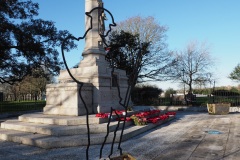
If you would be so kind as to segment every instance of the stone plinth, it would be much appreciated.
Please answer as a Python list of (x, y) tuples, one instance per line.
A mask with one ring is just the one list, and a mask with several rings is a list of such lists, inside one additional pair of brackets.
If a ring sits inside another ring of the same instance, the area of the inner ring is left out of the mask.
[[(112, 79), (111, 74), (104, 74), (100, 75), (96, 72), (91, 76), (76, 77), (80, 80), (88, 82), (88, 86), (83, 87), (82, 93), (84, 100), (86, 100), (88, 108), (90, 114), (93, 113), (103, 113), (110, 112), (111, 107), (122, 110), (124, 109), (119, 103), (120, 99), (118, 95), (118, 91), (117, 87), (112, 86)], [(85, 115), (85, 109), (81, 101), (77, 90), (78, 88), (77, 83), (63, 83), (52, 85), (47, 85), (47, 104), (44, 110), (44, 114), (49, 114), (70, 115)], [(116, 72), (113, 74), (117, 75), (120, 87), (121, 98), (125, 99), (127, 88), (127, 78), (120, 73), (122, 72)], [(76, 73), (78, 73), (83, 69), (77, 68), (79, 69), (75, 69)], [(74, 90), (70, 90), (69, 85), (74, 85), (76, 86), (71, 88)], [(67, 111), (67, 109), (68, 108), (71, 110)]]
[[(46, 105), (44, 108), (44, 114), (63, 115), (68, 115), (75, 116), (82, 115), (86, 114), (86, 110), (81, 100), (79, 95), (79, 91), (78, 91), (80, 86), (76, 83), (60, 83), (58, 84), (51, 84), (47, 85), (47, 89), (46, 96), (47, 98)], [(90, 113), (94, 112), (93, 111), (92, 104), (92, 98), (88, 97), (92, 97), (93, 89), (92, 85), (87, 83), (83, 86), (81, 94), (87, 106)]]
[[(119, 103), (119, 99), (117, 87), (113, 83), (111, 71), (113, 70), (109, 66), (108, 62), (105, 59), (105, 55), (101, 54), (88, 54), (84, 55), (84, 59), (80, 62), (79, 68), (74, 68), (70, 70), (72, 74), (75, 78), (81, 82), (87, 83), (92, 85), (92, 89), (91, 92), (89, 87), (86, 98), (88, 102), (89, 113), (98, 113), (102, 112), (103, 113), (110, 112), (111, 107), (122, 110), (124, 109)], [(74, 108), (82, 111), (78, 111), (74, 110), (74, 114), (72, 114), (72, 111), (61, 112), (60, 113), (61, 109), (54, 109), (54, 104), (58, 108), (62, 108), (58, 103), (64, 101), (65, 104), (69, 103), (78, 102), (76, 99), (80, 99), (78, 97), (77, 91), (73, 92), (65, 92), (64, 89), (57, 89), (57, 87), (63, 88), (65, 85), (69, 85), (72, 80), (67, 71), (63, 69), (60, 73), (59, 80), (60, 84), (54, 85), (47, 85), (47, 105), (44, 109), (44, 114), (74, 115), (85, 115), (85, 110), (81, 104), (81, 103), (76, 104)], [(121, 97), (124, 99), (125, 98), (128, 85), (127, 81), (128, 81), (125, 71), (121, 70), (115, 70), (114, 74), (117, 78), (120, 88)], [(63, 99), (55, 101), (56, 97)], [(66, 105), (64, 108), (70, 107), (73, 105)], [(51, 112), (49, 112), (49, 107), (52, 107)], [(73, 97), (66, 101), (65, 101), (68, 97)], [(56, 89), (50, 89), (54, 87)], [(60, 91), (64, 91), (61, 94)], [(59, 94), (62, 96), (57, 96)], [(85, 93), (83, 88), (84, 95)], [(72, 100), (74, 96), (75, 98)], [(56, 90), (56, 92), (53, 91)], [(81, 110), (84, 109), (84, 111)]]
[(215, 114), (220, 115), (227, 114), (229, 113), (229, 109), (231, 105), (230, 103), (215, 103), (209, 104), (208, 102), (207, 106), (209, 115), (210, 114)]
[[(103, 57), (103, 56), (91, 54), (82, 60), (79, 65), (80, 68), (74, 68), (70, 70), (73, 76), (81, 82), (84, 82), (84, 86), (82, 90), (83, 97), (87, 104), (90, 115), (91, 113), (110, 112), (111, 107), (122, 110), (124, 109), (119, 103), (119, 99), (117, 87), (112, 83), (112, 78), (111, 71), (112, 69), (108, 67), (108, 64)], [(79, 86), (73, 81), (66, 70), (61, 70), (59, 78), (60, 84), (55, 84), (47, 85), (47, 104), (44, 110), (44, 114), (70, 115), (75, 115), (75, 116), (87, 114), (79, 96), (78, 91)], [(127, 87), (128, 87), (127, 80), (128, 80), (126, 76), (125, 71), (121, 70), (115, 70), (113, 75), (116, 75), (120, 88), (121, 97), (124, 99), (126, 95)]]

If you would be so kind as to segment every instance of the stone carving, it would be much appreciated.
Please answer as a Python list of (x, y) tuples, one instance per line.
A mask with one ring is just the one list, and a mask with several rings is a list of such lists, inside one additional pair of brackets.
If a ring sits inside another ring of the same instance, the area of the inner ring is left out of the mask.
[[(103, 21), (107, 20), (106, 13), (105, 15), (104, 10), (100, 9), (99, 10), (99, 14), (98, 12), (99, 17), (98, 21), (99, 21), (98, 25), (99, 23), (99, 34), (104, 35), (105, 29), (105, 22)], [(103, 7), (103, 2), (97, 2), (99, 3), (99, 7)]]

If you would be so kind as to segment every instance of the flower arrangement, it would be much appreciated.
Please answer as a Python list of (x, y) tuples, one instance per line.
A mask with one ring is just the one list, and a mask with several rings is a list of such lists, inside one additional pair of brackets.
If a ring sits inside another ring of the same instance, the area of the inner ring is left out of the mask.
[(146, 125), (147, 125), (147, 118), (141, 117), (135, 116), (137, 115), (132, 115), (130, 118), (133, 120), (134, 124), (139, 126)]
[[(132, 117), (126, 117), (125, 121), (133, 121), (135, 125), (141, 126), (143, 125), (147, 125), (148, 123), (152, 123), (154, 124), (160, 122), (158, 121), (163, 121), (168, 119), (171, 116), (175, 116), (176, 114), (176, 112), (166, 112), (166, 113), (162, 115), (158, 115), (160, 114), (160, 110), (153, 110), (149, 111), (146, 111), (140, 112), (136, 114), (131, 116)], [(108, 118), (110, 115), (110, 113), (98, 113), (97, 115), (96, 113), (96, 117), (103, 118)], [(125, 111), (121, 111), (115, 110), (117, 111), (113, 112), (119, 115), (125, 115)], [(116, 120), (124, 121), (124, 117), (118, 117), (120, 118), (116, 118)]]
[(111, 113), (98, 113), (97, 112), (96, 117), (103, 118), (108, 118), (110, 114)]
[(164, 114), (169, 115), (175, 116), (176, 114), (176, 112), (168, 112)]
[(160, 121), (161, 120), (165, 120), (169, 118), (169, 115), (165, 114), (163, 115), (161, 115), (157, 117), (149, 118), (148, 117), (148, 122), (156, 124), (154, 123), (156, 123)]
[(136, 126), (137, 125), (147, 125), (147, 123), (151, 123), (155, 124), (159, 122), (159, 121), (163, 121), (168, 119), (170, 115), (171, 116), (175, 116), (176, 114), (176, 112), (166, 112), (166, 113), (162, 115), (158, 115), (153, 117), (151, 117), (151, 115), (155, 115), (160, 113), (160, 111), (158, 110), (155, 110), (151, 111), (141, 112), (137, 114), (130, 117), (131, 118), (132, 118)]
[(116, 111), (112, 113), (115, 113), (119, 115), (124, 115), (122, 114), (126, 111), (122, 110), (121, 111), (119, 110), (114, 110)]
[[(110, 113), (98, 113), (97, 112), (96, 117), (103, 118), (108, 118), (110, 115)], [(115, 110), (113, 113), (113, 115), (117, 114), (118, 115), (125, 115), (125, 111), (124, 110), (120, 111), (121, 110)]]
[[(119, 119), (120, 121), (124, 121), (124, 117), (120, 117), (122, 118), (116, 118), (117, 122)], [(125, 121), (131, 121), (133, 120), (129, 117), (126, 117)]]
[(159, 115), (160, 111), (161, 110), (149, 110), (151, 111), (147, 111), (141, 112), (135, 115), (133, 115), (130, 117), (134, 122), (134, 124), (139, 126), (140, 125), (147, 125), (148, 122), (152, 122), (148, 120), (151, 116), (154, 116)]
[(146, 117), (152, 115), (159, 114), (160, 112), (160, 110), (150, 110), (152, 111), (147, 111), (141, 112), (135, 115), (138, 117)]

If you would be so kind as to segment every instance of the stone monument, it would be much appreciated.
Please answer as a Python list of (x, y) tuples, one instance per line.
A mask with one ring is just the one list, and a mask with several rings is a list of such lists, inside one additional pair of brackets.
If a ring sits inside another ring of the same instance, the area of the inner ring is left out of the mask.
[[(71, 69), (71, 74), (75, 79), (69, 76), (67, 71), (61, 71), (59, 78), (60, 84), (47, 84), (47, 103), (44, 109), (44, 114), (38, 113), (25, 114), (18, 117), (18, 120), (10, 120), (1, 123), (0, 134), (0, 139), (40, 147), (46, 149), (79, 146), (87, 146), (86, 153), (86, 160), (89, 155), (89, 145), (102, 144), (102, 148), (100, 148), (100, 159), (102, 156), (102, 150), (105, 143), (119, 143), (118, 150), (121, 142), (146, 131), (166, 121), (141, 127), (137, 126), (132, 126), (132, 121), (122, 122), (114, 121), (118, 116), (113, 114), (111, 123), (108, 123), (110, 119), (96, 117), (94, 113), (111, 111), (111, 107), (115, 109), (126, 109), (119, 105), (118, 87), (116, 87), (115, 78), (116, 78), (120, 87), (121, 96), (124, 100), (128, 86), (125, 71), (119, 70), (115, 70), (113, 74), (112, 70), (105, 58), (106, 53), (103, 47), (102, 35), (105, 29), (103, 8), (97, 8), (102, 5), (102, 0), (86, 0), (86, 12), (91, 13), (93, 21), (92, 28), (85, 37), (85, 47), (83, 53), (83, 60), (79, 63), (79, 68)], [(87, 31), (89, 27), (89, 19), (87, 16), (85, 22)], [(129, 116), (138, 113), (137, 111), (125, 114)], [(124, 126), (129, 127), (123, 132)], [(86, 114), (86, 110), (87, 110), (91, 115)], [(117, 132), (118, 128), (123, 131)], [(93, 10), (93, 7), (95, 12), (88, 12)], [(81, 96), (85, 103), (83, 104)], [(88, 105), (86, 109), (84, 104)], [(122, 155), (117, 158), (123, 158)], [(78, 81), (82, 83), (75, 83)], [(96, 8), (100, 10), (95, 10)], [(106, 9), (105, 11), (109, 13)]]
[[(85, 47), (83, 53), (82, 52), (83, 60), (79, 64), (78, 68), (74, 68), (70, 70), (73, 76), (78, 80), (84, 83), (83, 88), (81, 92), (86, 103), (90, 114), (99, 113), (110, 112), (110, 108), (119, 109), (123, 110), (124, 108), (119, 105), (119, 100), (117, 88), (115, 83), (113, 79), (116, 78), (120, 88), (121, 95), (124, 99), (128, 87), (126, 73), (122, 70), (115, 70), (113, 77), (111, 73), (112, 69), (110, 68), (109, 64), (105, 59), (106, 52), (103, 45), (103, 41), (100, 34), (104, 34), (105, 28), (104, 20), (105, 18), (104, 12), (99, 10), (95, 10), (91, 13), (92, 19), (92, 28), (87, 34), (85, 38)], [(79, 87), (77, 83), (73, 82), (71, 78), (66, 70), (61, 70), (59, 77), (59, 84), (51, 84), (47, 85), (47, 91), (46, 98), (47, 102), (44, 108), (44, 114), (63, 115), (69, 115), (74, 116), (85, 115), (86, 113), (83, 103), (79, 97), (78, 89)], [(96, 7), (102, 7), (103, 3), (102, 0), (85, 0), (85, 11), (88, 12)], [(86, 31), (90, 28), (90, 17), (86, 16), (85, 19), (85, 27)]]

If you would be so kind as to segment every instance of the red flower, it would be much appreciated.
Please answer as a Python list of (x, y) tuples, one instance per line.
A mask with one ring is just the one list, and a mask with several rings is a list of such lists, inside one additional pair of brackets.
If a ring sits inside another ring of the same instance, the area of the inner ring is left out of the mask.
[(160, 110), (150, 110), (152, 111), (147, 111), (141, 112), (135, 115), (138, 117), (145, 117), (151, 115), (160, 113)]
[[(125, 121), (130, 121), (133, 120), (129, 117), (126, 117), (126, 120)], [(124, 118), (125, 117), (121, 117), (120, 120), (120, 121), (124, 121)], [(117, 122), (119, 119), (120, 118), (116, 118)]]
[(149, 117), (148, 122), (152, 123), (156, 123), (160, 120), (162, 120), (158, 117), (153, 117), (155, 118), (150, 118)]
[(107, 117), (111, 114), (109, 113), (98, 113), (97, 112), (96, 117), (103, 118), (109, 118)]
[(174, 115), (175, 117), (176, 113), (177, 112), (167, 112), (166, 115)]
[(169, 118), (169, 115), (163, 114), (165, 115), (161, 115), (160, 118), (161, 120), (165, 120)]
[(122, 110), (123, 111), (116, 110), (115, 113), (119, 115), (120, 115), (124, 114), (122, 113), (126, 111)]

